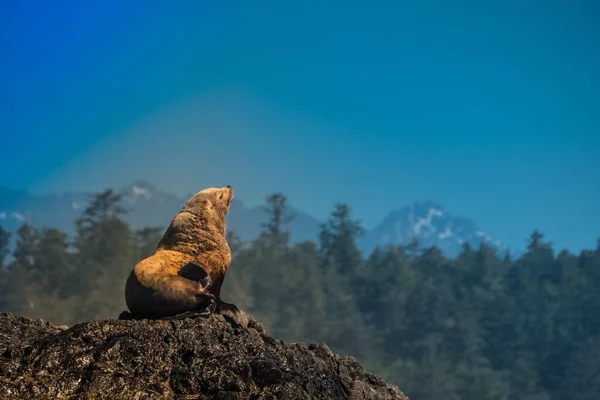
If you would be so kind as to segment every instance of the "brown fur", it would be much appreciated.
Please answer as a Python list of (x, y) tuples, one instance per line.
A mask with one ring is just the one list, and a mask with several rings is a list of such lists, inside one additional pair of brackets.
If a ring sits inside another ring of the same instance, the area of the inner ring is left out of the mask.
[[(226, 239), (226, 225), (225, 218), (233, 199), (233, 189), (229, 186), (219, 188), (209, 188), (201, 191), (189, 199), (172, 221), (158, 245), (155, 254), (139, 262), (132, 271), (126, 283), (125, 295), (127, 305), (132, 314), (152, 318), (162, 318), (193, 311), (205, 310), (210, 301), (214, 301), (217, 312), (229, 317), (239, 324), (247, 325), (246, 315), (234, 305), (223, 302), (220, 298), (221, 287), (227, 271), (231, 263), (231, 252)], [(191, 264), (195, 276), (188, 276), (183, 272)]]

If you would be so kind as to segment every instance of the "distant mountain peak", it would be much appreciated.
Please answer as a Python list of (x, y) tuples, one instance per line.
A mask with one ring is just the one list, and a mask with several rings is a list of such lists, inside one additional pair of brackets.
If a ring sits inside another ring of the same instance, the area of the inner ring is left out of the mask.
[(378, 246), (389, 244), (397, 245), (410, 243), (413, 238), (417, 238), (422, 246), (430, 247), (434, 245), (442, 249), (446, 253), (455, 255), (460, 252), (464, 243), (468, 243), (475, 247), (481, 242), (494, 246), (502, 250), (506, 248), (501, 241), (497, 240), (480, 228), (470, 219), (461, 217), (454, 217), (440, 205), (432, 201), (417, 201), (410, 205), (392, 212), (374, 229), (366, 234), (361, 241), (361, 247), (369, 252)]
[(142, 198), (145, 200), (149, 200), (154, 197), (162, 193), (156, 186), (147, 181), (143, 180), (137, 180), (132, 183), (126, 186), (121, 189), (121, 193), (130, 204), (134, 204), (138, 199)]
[(131, 183), (127, 185), (123, 188), (123, 190), (130, 191), (135, 191), (154, 192), (158, 190), (156, 186), (145, 180), (136, 180)]
[(417, 203), (414, 207), (414, 213), (411, 219), (413, 223), (413, 230), (416, 235), (431, 233), (431, 234), (436, 233), (437, 228), (436, 219), (446, 216), (442, 208), (433, 204), (421, 204)]

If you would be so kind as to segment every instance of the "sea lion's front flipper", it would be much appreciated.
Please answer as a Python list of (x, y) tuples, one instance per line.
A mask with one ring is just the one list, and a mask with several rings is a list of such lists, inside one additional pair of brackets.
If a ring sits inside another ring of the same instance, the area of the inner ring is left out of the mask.
[(249, 318), (247, 314), (238, 307), (236, 305), (220, 301), (217, 307), (216, 313), (223, 315), (225, 318), (232, 326), (237, 327), (247, 328), (249, 323)]
[(177, 274), (182, 277), (186, 279), (200, 283), (204, 289), (209, 288), (212, 284), (210, 276), (205, 269), (201, 266), (193, 262), (190, 262), (180, 268)]
[(190, 311), (179, 314), (172, 316), (170, 316), (159, 318), (161, 320), (181, 320), (189, 318), (191, 319), (198, 318), (203, 318), (207, 317), (211, 314), (209, 311), (205, 310), (203, 311)]
[(120, 320), (131, 320), (135, 318), (133, 314), (127, 311), (123, 311), (118, 317), (117, 319)]
[(213, 295), (208, 294), (206, 295), (198, 295), (206, 298), (205, 299), (198, 308), (178, 314), (159, 318), (159, 319), (164, 320), (178, 320), (182, 319), (191, 318), (207, 317), (216, 311), (216, 301)]

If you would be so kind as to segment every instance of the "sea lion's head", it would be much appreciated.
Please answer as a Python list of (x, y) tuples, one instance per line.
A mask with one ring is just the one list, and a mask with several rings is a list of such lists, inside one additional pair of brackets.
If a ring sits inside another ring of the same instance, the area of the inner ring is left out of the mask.
[(199, 214), (205, 214), (206, 211), (211, 209), (215, 211), (219, 217), (224, 218), (228, 212), (234, 196), (233, 190), (231, 186), (228, 185), (220, 188), (215, 187), (207, 188), (197, 193), (189, 199), (183, 208), (182, 211), (198, 215)]

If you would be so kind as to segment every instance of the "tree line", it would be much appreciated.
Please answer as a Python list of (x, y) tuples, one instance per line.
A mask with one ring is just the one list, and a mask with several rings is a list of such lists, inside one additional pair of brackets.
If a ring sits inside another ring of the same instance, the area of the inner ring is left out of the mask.
[[(557, 254), (539, 231), (532, 232), (526, 253), (514, 260), (482, 242), (477, 249), (466, 243), (457, 258), (446, 258), (437, 247), (421, 248), (417, 239), (405, 246), (388, 245), (363, 256), (355, 241), (365, 231), (347, 204), (337, 204), (315, 242), (290, 243), (288, 201), (281, 192), (267, 196), (264, 209), (269, 218), (257, 240), (244, 243), (233, 231), (227, 233), (234, 260), (223, 287), (223, 300), (236, 303), (264, 324), (272, 336), (290, 341), (325, 342), (336, 352), (356, 356), (367, 369), (396, 384), (413, 400), (461, 399), (596, 400), (600, 398), (600, 317), (600, 247), (574, 254), (564, 250)], [(115, 318), (124, 309), (124, 283), (131, 269), (139, 260), (153, 253), (165, 227), (150, 227), (134, 230), (125, 222), (126, 212), (119, 195), (110, 189), (94, 195), (76, 222), (73, 238), (53, 227), (37, 227), (25, 222), (16, 233), (16, 244), (12, 250), (9, 245), (12, 236), (0, 227), (0, 311), (69, 325), (94, 319)]]

